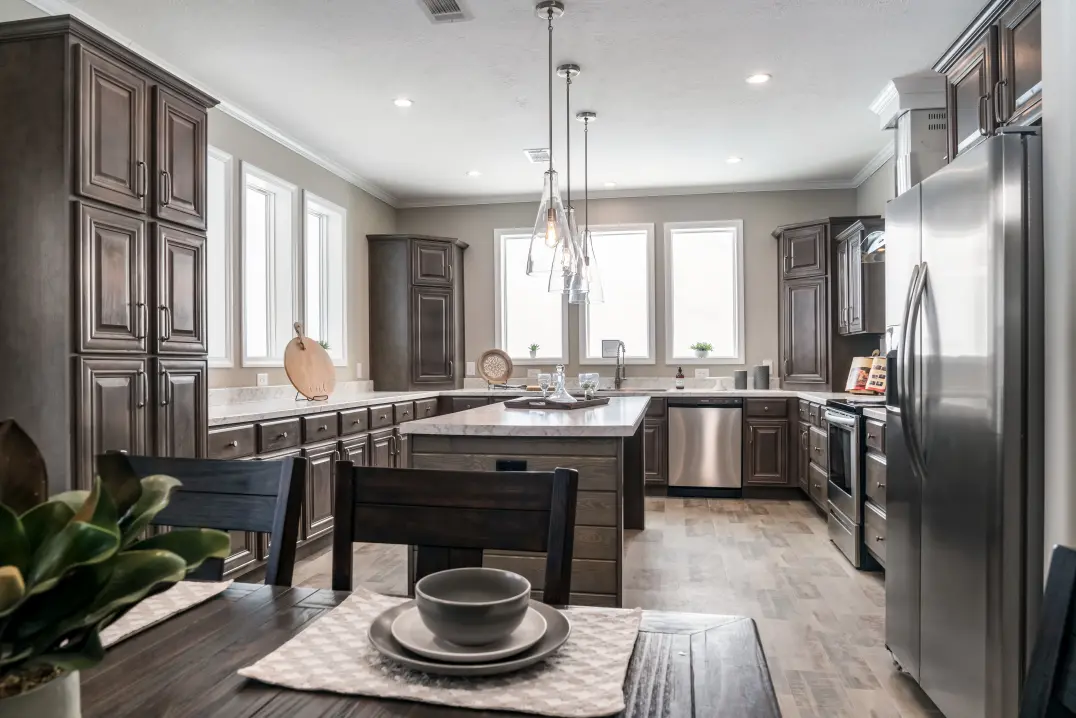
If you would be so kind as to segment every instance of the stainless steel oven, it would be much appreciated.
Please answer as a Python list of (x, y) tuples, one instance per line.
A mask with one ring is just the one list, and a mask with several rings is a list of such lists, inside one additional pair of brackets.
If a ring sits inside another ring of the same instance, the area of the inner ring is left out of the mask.
[(860, 567), (862, 535), (862, 511), (860, 461), (862, 416), (856, 411), (843, 411), (829, 406), (824, 414), (828, 425), (829, 461), (828, 490), (828, 521), (830, 538), (855, 567)]

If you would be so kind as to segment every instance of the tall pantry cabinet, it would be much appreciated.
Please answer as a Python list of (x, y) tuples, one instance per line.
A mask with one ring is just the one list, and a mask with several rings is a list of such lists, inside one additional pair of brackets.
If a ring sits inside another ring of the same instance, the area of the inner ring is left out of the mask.
[(15, 418), (41, 448), (48, 468), (50, 492), (90, 486), (94, 455), (111, 449), (164, 456), (205, 456), (207, 439), (206, 214), (207, 109), (217, 101), (68, 15), (0, 24), (0, 249), (0, 418)]

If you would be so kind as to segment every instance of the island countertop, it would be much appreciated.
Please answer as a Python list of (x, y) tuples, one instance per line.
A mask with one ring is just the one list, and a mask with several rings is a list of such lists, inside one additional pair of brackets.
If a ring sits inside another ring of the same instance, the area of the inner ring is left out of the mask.
[(506, 409), (502, 402), (450, 414), (411, 421), (400, 425), (399, 430), (402, 434), (423, 435), (487, 437), (589, 438), (632, 437), (642, 422), (649, 402), (649, 397), (612, 397), (607, 405), (571, 410), (530, 410)]

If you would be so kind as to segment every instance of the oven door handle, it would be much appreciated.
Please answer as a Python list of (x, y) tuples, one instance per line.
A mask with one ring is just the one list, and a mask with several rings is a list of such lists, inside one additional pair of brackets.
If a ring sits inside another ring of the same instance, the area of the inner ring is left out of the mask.
[(844, 414), (827, 410), (824, 415), (827, 422), (853, 428), (856, 426), (857, 420), (855, 417), (851, 417)]

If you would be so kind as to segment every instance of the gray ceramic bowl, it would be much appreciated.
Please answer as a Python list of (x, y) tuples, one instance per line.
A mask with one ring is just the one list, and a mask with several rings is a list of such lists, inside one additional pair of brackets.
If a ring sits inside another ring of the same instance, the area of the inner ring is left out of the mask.
[(504, 638), (520, 625), (528, 609), (531, 584), (523, 576), (503, 570), (487, 568), (462, 568), (442, 571), (427, 576), (415, 584), (416, 607), (423, 623), (435, 636), (459, 645), (471, 646), (487, 644)]

